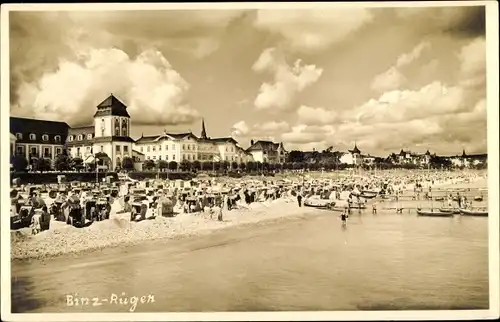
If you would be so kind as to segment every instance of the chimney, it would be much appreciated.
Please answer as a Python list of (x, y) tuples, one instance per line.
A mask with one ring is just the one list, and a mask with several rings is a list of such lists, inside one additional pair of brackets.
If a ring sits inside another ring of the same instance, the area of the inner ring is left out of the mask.
[(250, 141), (251, 147), (254, 143), (254, 140), (252, 138)]

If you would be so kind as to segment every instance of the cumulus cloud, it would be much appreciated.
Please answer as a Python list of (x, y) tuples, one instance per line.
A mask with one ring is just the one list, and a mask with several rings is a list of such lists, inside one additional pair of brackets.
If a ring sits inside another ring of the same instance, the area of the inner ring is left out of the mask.
[(240, 121), (236, 123), (231, 127), (231, 134), (236, 137), (242, 137), (246, 136), (249, 132), (250, 130), (248, 126), (245, 121)]
[(328, 48), (333, 44), (341, 41), (365, 25), (372, 21), (373, 15), (369, 10), (361, 8), (339, 8), (335, 9), (309, 10), (258, 10), (254, 25), (261, 29), (267, 30), (282, 37), (289, 48), (302, 52), (317, 52)]
[(299, 123), (307, 125), (322, 125), (332, 123), (337, 120), (337, 113), (333, 110), (327, 110), (323, 108), (319, 107), (316, 108), (303, 105), (297, 110), (298, 119)]
[(430, 43), (426, 41), (424, 41), (420, 43), (409, 52), (405, 53), (398, 57), (396, 64), (397, 67), (400, 68), (405, 66), (411, 63), (415, 60), (416, 60), (421, 56), (425, 49), (431, 48), (430, 47)]
[(484, 38), (480, 37), (473, 40), (465, 46), (463, 46), (458, 55), (461, 65), (460, 71), (463, 80), (462, 85), (466, 87), (471, 87), (484, 86), (486, 79), (486, 43)]
[(406, 80), (406, 79), (399, 70), (395, 67), (391, 67), (390, 69), (383, 73), (376, 76), (373, 80), (371, 86), (372, 89), (378, 92), (382, 92), (386, 91), (400, 88)]
[(434, 115), (440, 115), (458, 112), (464, 109), (463, 100), (463, 90), (459, 87), (449, 87), (439, 82), (434, 82), (416, 90), (400, 90), (390, 91), (383, 94), (377, 99), (372, 99), (358, 107), (348, 114), (352, 120), (354, 117), (362, 123), (381, 122), (400, 122), (414, 119), (416, 120), (428, 117)]
[(398, 58), (394, 66), (390, 67), (387, 71), (375, 76), (371, 84), (371, 88), (375, 91), (380, 93), (386, 91), (398, 89), (402, 87), (407, 80), (405, 76), (401, 73), (401, 69), (415, 61), (421, 56), (426, 49), (430, 48), (430, 43), (426, 41), (421, 42), (410, 51), (406, 53), (401, 54)]
[(132, 60), (125, 52), (118, 49), (92, 49), (81, 54), (78, 61), (61, 61), (56, 71), (46, 73), (36, 81), (24, 83), (19, 89), (20, 100), (14, 111), (18, 114), (25, 114), (44, 119), (57, 119), (66, 121), (73, 124), (89, 123), (95, 111), (95, 106), (112, 93), (121, 98), (126, 105), (134, 123), (141, 124), (168, 125), (190, 123), (198, 117), (198, 113), (187, 104), (185, 98), (189, 85), (171, 65), (160, 52), (153, 50), (145, 51)]
[(277, 121), (272, 121), (254, 124), (255, 125), (250, 126), (244, 121), (240, 121), (231, 126), (231, 133), (235, 136), (241, 138), (253, 138), (260, 139), (278, 136), (283, 132), (290, 130), (290, 125), (285, 121), (275, 122)]
[(274, 80), (272, 83), (266, 82), (260, 86), (259, 93), (254, 102), (257, 109), (264, 110), (285, 110), (290, 108), (298, 93), (299, 93), (316, 82), (324, 71), (314, 65), (303, 65), (299, 58), (291, 67), (286, 61), (284, 55), (275, 48), (269, 48), (264, 50), (252, 67), (253, 70), (258, 73), (272, 73)]
[(281, 137), (284, 142), (295, 144), (306, 144), (314, 142), (320, 144), (330, 139), (335, 132), (334, 128), (331, 126), (312, 126), (301, 124), (291, 127), (291, 131), (283, 133)]

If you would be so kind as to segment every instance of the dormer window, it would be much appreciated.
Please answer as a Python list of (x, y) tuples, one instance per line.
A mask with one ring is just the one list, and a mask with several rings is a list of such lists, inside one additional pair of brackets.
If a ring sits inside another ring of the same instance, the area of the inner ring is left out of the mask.
[(42, 135), (42, 140), (44, 141), (48, 141), (49, 140), (49, 136), (47, 134), (43, 134), (45, 135)]
[(119, 120), (117, 117), (115, 120), (115, 135), (119, 136), (120, 134), (120, 125)]
[(78, 141), (84, 140), (83, 139), (83, 135), (78, 135)]
[(60, 143), (61, 141), (61, 136), (60, 135), (56, 135), (54, 139), (55, 139), (55, 142)]
[(128, 135), (127, 130), (127, 121), (128, 120), (124, 119), (122, 121), (122, 134), (123, 136), (127, 136)]
[(16, 139), (21, 140), (22, 140), (23, 136), (22, 133), (16, 133)]
[(68, 137), (68, 141), (71, 141), (69, 142), (73, 141), (74, 138), (73, 135), (71, 135)]
[(87, 137), (88, 140), (91, 140), (92, 138), (92, 134), (88, 134)]
[(36, 135), (32, 133), (29, 135), (30, 140), (36, 140)]

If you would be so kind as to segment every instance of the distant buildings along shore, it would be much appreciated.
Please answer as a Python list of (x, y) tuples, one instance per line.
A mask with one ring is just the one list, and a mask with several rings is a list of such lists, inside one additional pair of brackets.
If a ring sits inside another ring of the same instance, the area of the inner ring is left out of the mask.
[[(231, 164), (238, 164), (252, 162), (278, 164), (302, 162), (309, 163), (321, 162), (361, 166), (372, 166), (381, 163), (403, 165), (428, 166), (435, 155), (428, 152), (420, 154), (402, 150), (397, 154), (393, 153), (386, 158), (362, 154), (356, 143), (353, 149), (346, 152), (332, 151), (332, 147), (322, 152), (287, 151), (283, 144), (264, 140), (251, 140), (249, 148), (243, 149), (232, 136), (211, 138), (207, 134), (204, 119), (201, 125), (201, 133), (199, 137), (191, 132), (173, 133), (165, 131), (159, 135), (142, 136), (136, 140), (130, 137), (131, 119), (126, 106), (112, 94), (98, 105), (92, 125), (73, 127), (63, 122), (14, 117), (10, 117), (10, 154), (26, 158), (28, 165), (41, 158), (48, 159), (53, 165), (57, 156), (66, 152), (70, 157), (82, 159), (84, 164), (93, 164), (98, 159), (102, 167), (108, 169), (120, 168), (124, 158), (132, 158), (136, 169), (142, 169), (142, 165), (146, 160), (172, 162), (227, 162)], [(456, 167), (469, 167), (487, 163), (487, 154), (467, 155), (464, 150), (461, 156), (442, 157)]]

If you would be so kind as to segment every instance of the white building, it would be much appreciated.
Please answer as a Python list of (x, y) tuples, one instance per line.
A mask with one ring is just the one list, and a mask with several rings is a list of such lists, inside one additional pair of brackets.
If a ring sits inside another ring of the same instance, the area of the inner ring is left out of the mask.
[(286, 160), (286, 150), (285, 150), (282, 142), (276, 143), (269, 141), (260, 140), (255, 142), (251, 139), (251, 146), (247, 150), (252, 156), (254, 161), (264, 163), (271, 163), (275, 164), (280, 163), (284, 163)]
[(121, 164), (124, 157), (132, 157), (132, 149), (134, 141), (130, 136), (130, 116), (127, 111), (127, 107), (113, 95), (111, 95), (98, 105), (94, 118), (93, 124), (87, 126), (71, 128), (68, 130), (67, 145), (68, 152), (73, 158), (78, 157), (83, 159), (87, 162), (93, 162), (95, 155), (99, 156), (99, 163), (102, 167), (110, 170), (114, 170), (121, 167)]
[(352, 150), (348, 150), (348, 152), (343, 154), (340, 158), (340, 162), (344, 164), (355, 165), (361, 165), (363, 162), (363, 155), (362, 157), (361, 152), (358, 148), (356, 144)]

